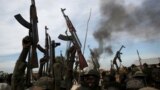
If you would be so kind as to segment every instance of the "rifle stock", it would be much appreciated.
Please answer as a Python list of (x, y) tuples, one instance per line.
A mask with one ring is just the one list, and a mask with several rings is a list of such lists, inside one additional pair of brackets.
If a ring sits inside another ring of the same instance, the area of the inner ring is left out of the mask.
[(85, 59), (85, 58), (80, 50), (78, 51), (76, 52), (78, 52), (79, 60), (79, 66), (82, 71), (83, 69), (84, 68), (88, 66), (88, 65)]

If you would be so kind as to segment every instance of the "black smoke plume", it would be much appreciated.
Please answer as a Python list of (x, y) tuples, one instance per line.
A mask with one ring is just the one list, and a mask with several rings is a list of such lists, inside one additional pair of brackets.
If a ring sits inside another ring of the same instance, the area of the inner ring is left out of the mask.
[(106, 52), (111, 55), (113, 53), (112, 49), (113, 47), (111, 41), (114, 42), (118, 41), (118, 38), (117, 38), (113, 40), (113, 33), (116, 34), (114, 33), (124, 32), (136, 38), (136, 39), (138, 38), (140, 40), (145, 40), (147, 41), (157, 39), (158, 36), (160, 36), (160, 32), (159, 28), (160, 24), (160, 0), (144, 0), (144, 2), (140, 3), (142, 4), (138, 6), (134, 5), (131, 8), (131, 5), (125, 5), (125, 2), (122, 0), (124, 2), (120, 2), (120, 0), (104, 0), (100, 0), (100, 8), (102, 17), (98, 27), (94, 34), (93, 34), (96, 40), (98, 41), (99, 45), (98, 50), (99, 54)]

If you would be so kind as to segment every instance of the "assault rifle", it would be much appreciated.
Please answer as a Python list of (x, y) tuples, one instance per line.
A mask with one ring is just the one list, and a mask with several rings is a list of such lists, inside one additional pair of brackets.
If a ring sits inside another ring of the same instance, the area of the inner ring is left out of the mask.
[(30, 49), (29, 58), (28, 56), (29, 60), (30, 61), (28, 61), (32, 69), (33, 68), (37, 68), (38, 66), (38, 60), (36, 48), (37, 44), (39, 40), (38, 33), (38, 25), (37, 27), (38, 19), (36, 10), (35, 1), (33, 0), (31, 0), (30, 13), (30, 23), (24, 19), (21, 15), (22, 14), (19, 14), (15, 15), (15, 18), (20, 24), (28, 29), (29, 29), (29, 35), (32, 39), (32, 45)]
[(123, 44), (120, 49), (117, 51), (115, 56), (113, 60), (113, 65), (116, 65), (117, 71), (119, 71), (119, 68), (117, 63), (117, 59), (120, 61), (118, 62), (122, 62), (120, 55), (123, 54), (121, 52), (122, 48), (126, 48), (125, 47)]
[[(48, 73), (49, 70), (48, 68), (50, 67), (48, 66), (49, 59), (51, 55), (48, 54), (51, 52), (49, 50), (50, 50), (51, 42), (49, 41), (49, 34), (47, 33), (47, 30), (48, 30), (47, 26), (45, 26), (45, 48), (43, 48), (38, 43), (37, 48), (42, 52), (44, 53), (44, 57), (43, 57), (44, 59), (41, 59), (40, 63), (43, 63), (45, 66), (41, 67), (41, 68), (45, 68), (45, 69), (43, 69), (44, 71), (43, 71), (44, 73)], [(47, 63), (47, 64), (46, 63)], [(46, 65), (45, 64), (46, 64)], [(45, 66), (46, 66), (46, 67)], [(42, 71), (42, 70), (41, 71)], [(42, 72), (41, 73), (42, 73)]]
[(49, 36), (47, 32), (48, 29), (46, 25), (45, 27), (45, 44), (46, 54), (45, 52), (46, 57), (49, 57)]
[(71, 32), (72, 40), (71, 39), (72, 43), (76, 46), (76, 48), (79, 58), (80, 69), (82, 70), (83, 68), (88, 66), (88, 65), (81, 51), (81, 46), (82, 46), (80, 41), (76, 33), (76, 30), (73, 25), (68, 16), (64, 14), (66, 13), (63, 12), (67, 9), (63, 9), (61, 8), (62, 13), (66, 21), (66, 23), (69, 29), (70, 34)]
[(46, 25), (45, 28), (45, 51), (46, 49), (45, 57), (47, 58), (46, 65), (46, 70), (44, 70), (46, 74), (50, 72), (48, 72), (49, 70), (49, 64), (48, 66), (49, 62), (49, 56), (50, 58), (49, 51), (49, 45), (50, 47), (49, 38), (49, 34), (47, 32), (48, 29)]
[(32, 45), (31, 45), (28, 57), (27, 73), (26, 83), (28, 87), (29, 85), (30, 87), (30, 83), (31, 79), (30, 81), (31, 77), (30, 79), (31, 75), (31, 68), (37, 68), (38, 66), (38, 58), (36, 48), (37, 48), (37, 44), (39, 40), (38, 33), (38, 25), (37, 27), (38, 19), (36, 10), (35, 1), (33, 0), (31, 0), (30, 11), (30, 22), (28, 22), (20, 15), (22, 14), (18, 14), (14, 16), (15, 18), (20, 24), (28, 29), (29, 29), (29, 37), (33, 38), (32, 39)]

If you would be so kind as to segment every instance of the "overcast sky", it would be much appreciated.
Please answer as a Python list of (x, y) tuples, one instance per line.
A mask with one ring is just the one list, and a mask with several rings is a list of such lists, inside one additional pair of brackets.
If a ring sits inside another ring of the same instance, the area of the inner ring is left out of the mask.
[[(100, 60), (101, 68), (105, 68), (105, 69), (110, 67), (110, 60), (112, 60), (117, 50), (123, 45), (127, 48), (122, 50), (123, 54), (122, 55), (122, 64), (128, 66), (134, 61), (132, 60), (137, 60), (138, 58), (136, 50), (139, 50), (140, 55), (142, 59), (145, 58), (160, 57), (160, 47), (159, 49), (160, 43), (160, 32), (159, 28), (160, 22), (160, 6), (159, 8), (160, 0), (66, 0), (36, 0), (36, 4), (37, 10), (38, 20), (39, 44), (44, 47), (44, 42), (45, 38), (44, 33), (44, 28), (46, 25), (49, 29), (48, 33), (50, 34), (51, 38), (57, 42), (61, 42), (61, 46), (56, 48), (56, 55), (60, 54), (61, 49), (64, 55), (66, 47), (66, 42), (62, 41), (57, 38), (59, 34), (64, 34), (67, 27), (63, 16), (60, 9), (62, 8), (66, 8), (65, 12), (70, 18), (77, 31), (79, 37), (82, 44), (82, 46), (84, 42), (84, 38), (86, 30), (88, 17), (91, 9), (91, 16), (88, 29), (88, 35), (85, 52), (84, 56), (89, 60), (89, 51), (87, 47), (89, 45), (92, 49), (96, 48), (105, 50), (104, 49), (109, 47), (112, 53), (104, 52), (100, 54)], [(0, 43), (0, 71), (12, 72), (16, 61), (22, 49), (22, 43), (21, 45), (22, 38), (28, 35), (28, 30), (22, 26), (15, 20), (14, 15), (19, 14), (19, 13), (29, 22), (29, 10), (31, 2), (30, 0), (0, 0), (0, 37), (1, 35)], [(39, 52), (39, 58), (41, 58), (43, 54)]]

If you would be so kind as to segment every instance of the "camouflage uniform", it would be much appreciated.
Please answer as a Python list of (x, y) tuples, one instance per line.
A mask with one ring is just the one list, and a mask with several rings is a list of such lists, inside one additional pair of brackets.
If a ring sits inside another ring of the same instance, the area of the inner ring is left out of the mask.
[(116, 80), (115, 76), (111, 75), (106, 75), (103, 79), (103, 89), (108, 90), (124, 90), (126, 89), (122, 89), (122, 87), (120, 83), (116, 82)]
[(137, 90), (144, 87), (145, 85), (145, 74), (141, 71), (136, 71), (134, 75), (133, 74), (133, 78), (128, 80), (126, 86), (127, 89), (132, 90)]
[[(35, 88), (35, 87), (38, 88), (42, 88), (42, 90), (54, 90), (53, 87), (53, 79), (49, 77), (45, 76), (43, 77), (42, 77), (35, 82), (34, 87)], [(34, 90), (38, 90), (40, 89), (32, 89)], [(57, 90), (59, 89), (54, 89)]]
[(25, 60), (26, 60), (27, 55), (29, 51), (29, 48), (31, 44), (30, 38), (28, 36), (24, 38), (23, 41), (23, 49), (15, 65), (15, 66), (12, 77), (12, 83), (11, 84), (12, 90), (24, 90), (24, 86), (25, 88), (24, 83), (24, 79), (25, 71), (27, 64)]
[(60, 63), (56, 62), (56, 64), (55, 62), (53, 68), (54, 66), (54, 78), (55, 86), (55, 90), (60, 90), (61, 83), (62, 77), (62, 72), (61, 74), (62, 70), (62, 65)]
[(74, 45), (72, 46), (68, 49), (67, 55), (66, 66), (67, 66), (66, 69), (65, 77), (66, 89), (69, 90), (71, 89), (73, 83), (72, 82), (74, 78), (73, 75), (73, 65), (75, 61), (75, 57), (76, 49)]

